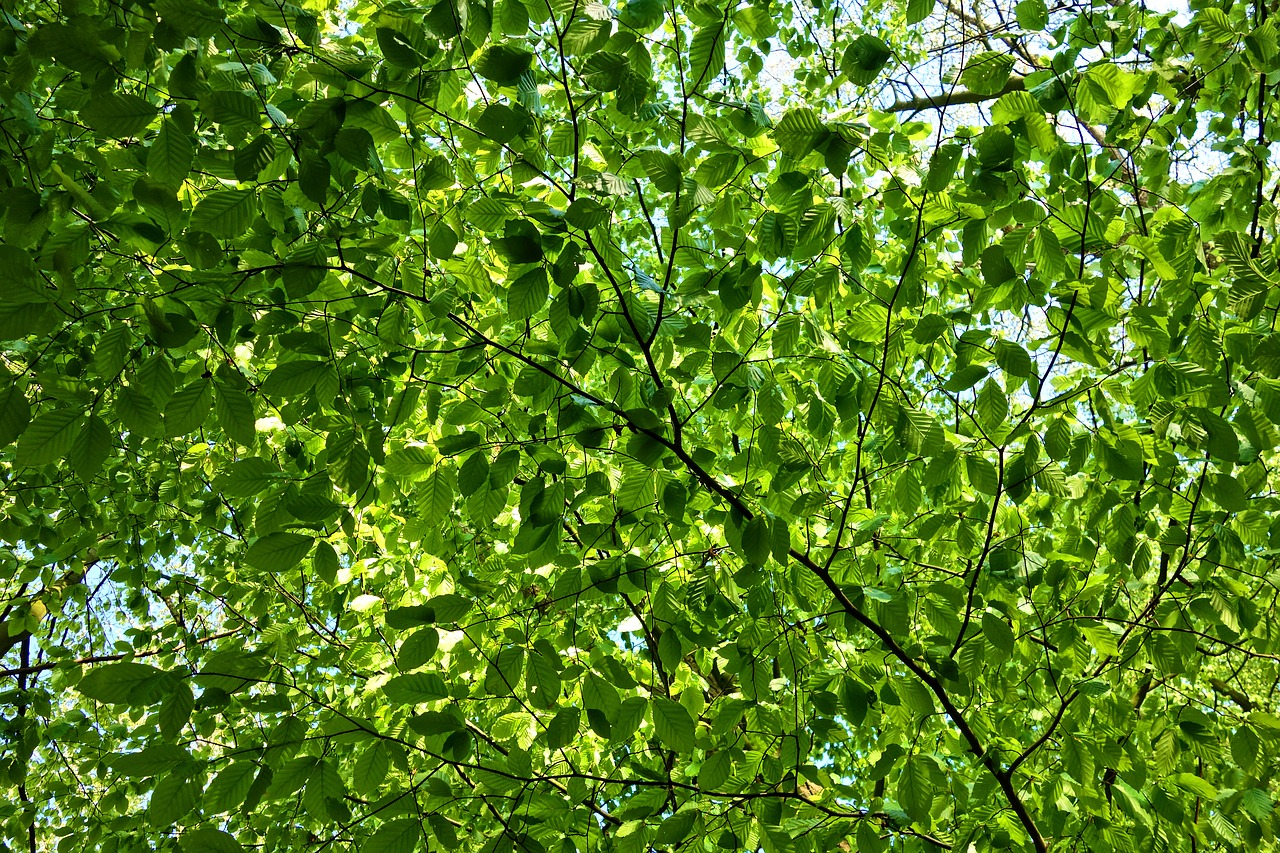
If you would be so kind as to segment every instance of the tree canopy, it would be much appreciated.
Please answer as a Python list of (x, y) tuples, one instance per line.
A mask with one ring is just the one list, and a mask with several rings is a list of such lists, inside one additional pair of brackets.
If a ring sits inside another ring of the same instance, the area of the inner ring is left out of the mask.
[(0, 12), (0, 779), (0, 848), (15, 851), (619, 851), (1275, 851), (1278, 747), (1280, 343), (1273, 142), (1280, 136), (1278, 36), (1270, 0), (1194, 0), (1189, 9), (1129, 0), (704, 0), (7, 0)]

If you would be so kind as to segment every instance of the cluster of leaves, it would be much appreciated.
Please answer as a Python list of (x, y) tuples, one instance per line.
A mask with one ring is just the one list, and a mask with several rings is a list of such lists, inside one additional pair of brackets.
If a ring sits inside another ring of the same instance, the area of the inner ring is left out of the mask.
[[(1264, 0), (1159, 13), (1138, 2), (855, 5), (553, 0), (297, 0), (14, 0), (0, 14), (0, 581), (3, 585), (0, 833), (11, 850), (492, 850), (1275, 850), (1277, 622), (1275, 453), (1280, 441), (1280, 282), (1274, 246), (1277, 35)], [(939, 63), (945, 86), (919, 83)]]

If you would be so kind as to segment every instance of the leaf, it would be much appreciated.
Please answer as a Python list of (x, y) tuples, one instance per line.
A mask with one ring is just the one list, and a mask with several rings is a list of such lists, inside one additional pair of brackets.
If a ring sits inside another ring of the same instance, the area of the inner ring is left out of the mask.
[(166, 434), (170, 436), (180, 436), (195, 432), (203, 426), (210, 412), (213, 400), (212, 383), (203, 379), (197, 379), (176, 392), (170, 399), (164, 413)]
[(498, 43), (487, 46), (474, 66), (477, 73), (486, 79), (503, 86), (514, 85), (525, 71), (529, 70), (533, 63), (533, 54), (522, 48), (510, 43)]
[(0, 301), (21, 305), (46, 303), (53, 298), (53, 293), (44, 285), (30, 255), (19, 247), (0, 244), (0, 272), (5, 276), (7, 285), (4, 291), (0, 293)]
[(137, 752), (127, 753), (113, 757), (110, 762), (111, 768), (122, 775), (137, 778), (161, 775), (169, 772), (177, 766), (192, 761), (192, 756), (187, 750), (174, 744), (157, 743), (152, 744)]
[(173, 121), (165, 120), (161, 125), (160, 130), (147, 152), (147, 167), (149, 175), (160, 185), (170, 187), (177, 187), (186, 180), (194, 161), (195, 146), (190, 137), (177, 128)]
[(522, 111), (502, 103), (492, 103), (484, 109), (476, 122), (476, 129), (482, 135), (502, 145), (510, 142), (523, 132), (529, 123), (527, 115)]
[(581, 715), (579, 709), (572, 707), (560, 709), (548, 724), (546, 730), (543, 735), (548, 749), (558, 750), (570, 745), (578, 738)]
[(906, 12), (906, 23), (911, 26), (927, 19), (932, 12), (935, 5), (935, 0), (908, 0)]
[(248, 231), (258, 211), (256, 194), (251, 190), (225, 190), (208, 193), (194, 208), (191, 218), (191, 228), (207, 232), (216, 238), (233, 239), (241, 236)]
[(109, 704), (140, 706), (152, 704), (168, 694), (174, 688), (176, 681), (166, 672), (149, 665), (133, 662), (120, 662), (96, 666), (75, 685), (78, 691), (93, 700)]
[(367, 798), (374, 794), (382, 784), (390, 768), (390, 759), (386, 745), (379, 740), (365, 750), (357, 760), (353, 770), (353, 779), (354, 793)]
[(153, 827), (160, 829), (170, 826), (194, 809), (199, 801), (201, 790), (184, 776), (170, 775), (161, 779), (152, 792), (148, 805), (148, 818)]
[(1212, 801), (1218, 799), (1218, 790), (1211, 784), (1199, 776), (1189, 773), (1177, 773), (1170, 777), (1171, 781), (1181, 789), (1196, 797)]
[(550, 288), (545, 269), (539, 266), (517, 278), (511, 285), (507, 295), (508, 313), (511, 320), (525, 320), (537, 313), (546, 303), (550, 293)]
[(411, 818), (399, 818), (385, 823), (360, 846), (360, 853), (410, 853), (417, 849), (422, 838), (422, 830), (419, 822)]
[(610, 213), (608, 208), (591, 198), (580, 197), (571, 203), (565, 214), (566, 221), (571, 225), (585, 232), (609, 221)]
[(204, 795), (204, 806), (210, 813), (217, 814), (236, 809), (243, 805), (259, 768), (250, 761), (236, 761), (221, 771), (210, 783)]
[(725, 68), (726, 20), (722, 19), (717, 22), (699, 29), (693, 36), (689, 49), (689, 60), (690, 66), (688, 78), (690, 91), (695, 91), (706, 86)]
[(652, 705), (654, 728), (658, 738), (667, 748), (678, 753), (692, 752), (695, 744), (695, 724), (687, 709), (678, 703), (663, 697), (653, 697)]
[(1216, 44), (1225, 44), (1235, 41), (1238, 36), (1231, 24), (1230, 19), (1224, 11), (1218, 8), (1210, 7), (1199, 11), (1196, 16), (1196, 20), (1204, 36)]
[(439, 646), (439, 633), (435, 628), (427, 627), (414, 632), (401, 645), (396, 657), (396, 665), (403, 670), (410, 670), (419, 668), (431, 660)]
[(771, 550), (771, 535), (767, 519), (761, 516), (756, 516), (747, 522), (742, 531), (742, 547), (744, 555), (751, 565), (762, 566), (768, 561)]
[(733, 768), (732, 754), (727, 750), (720, 750), (706, 758), (702, 763), (698, 778), (699, 787), (713, 791), (719, 789), (724, 782), (731, 776)]
[(1020, 0), (1015, 7), (1015, 16), (1019, 25), (1029, 31), (1038, 31), (1044, 29), (1048, 23), (1048, 10), (1044, 0)]
[(297, 566), (310, 551), (314, 541), (311, 537), (296, 533), (277, 532), (258, 538), (247, 550), (245, 557), (248, 563), (259, 570), (276, 574), (287, 572)]
[(582, 76), (587, 85), (596, 90), (610, 92), (618, 89), (630, 67), (630, 63), (625, 54), (603, 51), (590, 55), (582, 67)]
[(160, 731), (165, 737), (176, 738), (189, 721), (195, 706), (195, 700), (193, 692), (188, 682), (182, 680), (164, 700), (157, 715)]
[(975, 406), (978, 419), (986, 429), (993, 429), (1001, 425), (1009, 414), (1009, 406), (1007, 397), (995, 382), (988, 380), (983, 385), (977, 395)]
[(773, 137), (779, 148), (786, 155), (797, 159), (802, 158), (815, 149), (818, 142), (827, 136), (828, 132), (813, 109), (804, 107), (789, 110), (775, 126), (773, 130)]
[(236, 149), (234, 161), (234, 169), (236, 177), (241, 181), (248, 181), (256, 179), (259, 173), (274, 160), (276, 152), (275, 141), (270, 135), (265, 133), (259, 135), (246, 145)]
[(959, 82), (971, 92), (981, 95), (996, 95), (1001, 91), (1009, 80), (1010, 73), (1014, 64), (1014, 57), (1010, 53), (999, 51), (986, 51), (974, 55), (966, 64), (959, 77)]
[(0, 449), (19, 438), (30, 423), (31, 417), (30, 406), (21, 388), (15, 384), (11, 384), (0, 391)]
[(48, 464), (66, 458), (82, 429), (83, 416), (81, 412), (68, 408), (52, 410), (36, 417), (19, 438), (16, 453), (19, 463), (31, 467)]
[(440, 675), (436, 673), (415, 673), (413, 674), (394, 677), (384, 685), (383, 690), (389, 700), (398, 704), (410, 705), (448, 698), (449, 691)]
[(953, 143), (948, 143), (938, 147), (932, 156), (925, 184), (927, 190), (931, 192), (939, 192), (945, 189), (950, 183), (954, 175), (956, 167), (963, 153), (963, 146)]
[(183, 833), (180, 839), (180, 843), (183, 853), (239, 853), (245, 849), (233, 836), (226, 832), (212, 827), (200, 827)]
[(228, 497), (242, 498), (257, 495), (281, 481), (283, 473), (276, 464), (267, 459), (259, 457), (249, 457), (233, 463), (225, 473), (214, 483)]
[(159, 114), (159, 109), (144, 98), (128, 93), (111, 93), (94, 98), (79, 114), (85, 123), (103, 135), (113, 138), (123, 138), (137, 136), (150, 125), (151, 121)]
[(906, 761), (899, 777), (897, 787), (897, 799), (912, 820), (923, 825), (929, 825), (931, 821), (931, 812), (934, 789), (929, 769), (925, 759), (919, 756), (911, 756)]
[(155, 7), (165, 22), (185, 35), (204, 37), (213, 35), (224, 22), (225, 18), (218, 8), (199, 0), (158, 0)]
[(651, 149), (646, 149), (639, 152), (641, 163), (654, 188), (660, 192), (673, 192), (682, 185), (683, 174), (679, 165), (671, 155), (662, 151)]
[(841, 58), (841, 70), (854, 85), (863, 86), (871, 84), (893, 56), (892, 49), (882, 40), (869, 34), (863, 34), (851, 43)]
[(1005, 620), (990, 612), (983, 612), (981, 619), (981, 624), (984, 637), (993, 647), (1007, 654), (1011, 654), (1014, 649), (1014, 635), (1009, 625)]
[(215, 383), (214, 409), (218, 423), (228, 438), (240, 445), (252, 445), (255, 437), (255, 420), (252, 400), (244, 391), (224, 383)]
[(275, 397), (292, 397), (311, 391), (318, 387), (330, 385), (335, 381), (333, 367), (328, 361), (318, 360), (298, 360), (283, 363), (274, 368), (261, 385), (262, 393)]
[(314, 756), (306, 755), (293, 758), (281, 765), (274, 773), (270, 787), (265, 794), (268, 799), (278, 799), (291, 796), (304, 787), (317, 771), (321, 760)]

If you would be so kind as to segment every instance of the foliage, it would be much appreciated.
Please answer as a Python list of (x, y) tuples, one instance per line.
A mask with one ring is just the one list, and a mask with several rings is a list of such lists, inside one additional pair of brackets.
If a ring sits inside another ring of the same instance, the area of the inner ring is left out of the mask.
[(410, 0), (10, 0), (0, 12), (0, 494), (4, 617), (0, 823), (9, 850), (493, 850), (1276, 850), (1277, 673), (1275, 464), (1280, 420), (1280, 292), (1275, 245), (1276, 28), (1262, 0), (1163, 12), (1137, 1), (824, 4)]

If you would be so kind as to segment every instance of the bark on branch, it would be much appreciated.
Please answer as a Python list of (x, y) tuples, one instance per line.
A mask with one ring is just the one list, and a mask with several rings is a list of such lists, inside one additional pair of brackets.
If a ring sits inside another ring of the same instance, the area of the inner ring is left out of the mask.
[(1004, 86), (998, 91), (992, 94), (984, 94), (966, 90), (956, 90), (935, 95), (926, 94), (921, 96), (897, 101), (887, 108), (889, 112), (905, 112), (912, 113), (930, 109), (944, 109), (957, 105), (982, 103), (995, 100), (1007, 93), (1025, 90), (1025, 78), (1015, 75), (1010, 77)]

